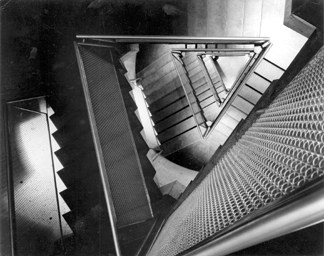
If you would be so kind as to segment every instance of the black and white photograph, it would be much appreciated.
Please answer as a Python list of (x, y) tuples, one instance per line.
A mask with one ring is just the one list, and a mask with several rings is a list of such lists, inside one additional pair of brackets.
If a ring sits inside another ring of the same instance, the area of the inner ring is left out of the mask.
[(291, 256), (323, 256), (324, 250), (324, 0), (0, 0), (0, 165), (0, 256)]

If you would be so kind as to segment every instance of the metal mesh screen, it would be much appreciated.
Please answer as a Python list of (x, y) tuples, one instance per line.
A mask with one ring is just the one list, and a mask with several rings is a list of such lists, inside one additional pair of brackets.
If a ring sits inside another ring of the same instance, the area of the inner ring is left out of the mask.
[(211, 172), (170, 217), (162, 230), (149, 255), (175, 255), (183, 251), (240, 220), (245, 216), (257, 210), (300, 187), (310, 181), (324, 174), (324, 52), (323, 47), (313, 59), (280, 94), (234, 146), (224, 155)]
[(51, 153), (48, 128), (46, 115), (9, 106), (8, 114), (10, 134), (10, 145), (14, 194), (16, 229), (16, 237), (17, 251), (18, 255), (50, 255), (53, 251), (54, 242), (61, 238), (60, 225), (54, 180), (53, 165), (51, 157)]
[(117, 219), (117, 225), (122, 226), (146, 220), (152, 217), (149, 199), (135, 144), (130, 127), (123, 99), (116, 75), (114, 66), (98, 57), (82, 47), (78, 46), (84, 67), (96, 125), (98, 132), (100, 142), (114, 205)]

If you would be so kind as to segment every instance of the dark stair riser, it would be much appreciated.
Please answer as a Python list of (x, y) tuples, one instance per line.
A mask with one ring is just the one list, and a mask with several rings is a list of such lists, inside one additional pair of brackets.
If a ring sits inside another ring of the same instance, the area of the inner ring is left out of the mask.
[(88, 152), (90, 152), (94, 150), (94, 146), (93, 139), (91, 132), (90, 131), (86, 133), (85, 133), (77, 139), (73, 141), (72, 141), (67, 145), (61, 148), (55, 152), (55, 154), (64, 167), (65, 166), (74, 161), (84, 154)]
[(75, 119), (88, 119), (88, 115), (87, 110), (86, 108), (77, 110), (73, 110), (68, 105), (64, 110), (56, 112), (52, 115), (50, 117), (51, 120), (57, 129), (59, 129), (66, 125), (70, 120)]
[(93, 152), (88, 152), (68, 165), (64, 167), (64, 168), (57, 172), (60, 177), (66, 186), (69, 187), (73, 186), (74, 184), (87, 177), (96, 174), (100, 175), (99, 174), (99, 169), (97, 161), (97, 157), (95, 151), (91, 151)]
[[(128, 117), (130, 121), (130, 129), (131, 129), (135, 144), (139, 157), (142, 170), (145, 177), (154, 177), (156, 172), (154, 168), (146, 156), (149, 149), (140, 132), (141, 124), (135, 114), (133, 109), (136, 109), (136, 105), (132, 98), (129, 96), (130, 86), (124, 75), (122, 75), (117, 73), (118, 78), (123, 97), (124, 99)], [(147, 188), (151, 188), (148, 190), (151, 202), (153, 202), (160, 199), (162, 195), (160, 191), (155, 183), (152, 178), (145, 178)], [(130, 100), (125, 100), (130, 97)]]

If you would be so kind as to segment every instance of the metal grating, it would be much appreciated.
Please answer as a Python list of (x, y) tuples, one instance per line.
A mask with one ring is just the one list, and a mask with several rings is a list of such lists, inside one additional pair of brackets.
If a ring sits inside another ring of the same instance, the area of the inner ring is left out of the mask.
[(167, 221), (149, 254), (163, 256), (175, 255), (189, 248), (214, 234), (235, 223), (244, 217), (315, 179), (323, 175), (324, 169), (324, 49), (322, 48), (313, 59), (280, 94), (234, 146), (224, 155), (211, 172), (170, 217)]
[(18, 108), (9, 105), (8, 110), (8, 115), (10, 134), (9, 138), (10, 144), (11, 167), (13, 181), (15, 212), (16, 228), (15, 232), (16, 236), (17, 251), (18, 255), (50, 255), (53, 251), (54, 242), (61, 238), (61, 233), (54, 179), (53, 167), (47, 121), (47, 116), (44, 114)]
[(89, 91), (95, 122), (97, 128), (103, 156), (107, 173), (117, 219), (117, 226), (124, 226), (143, 221), (152, 217), (152, 213), (148, 195), (136, 147), (128, 121), (128, 117), (126, 111), (114, 66), (88, 51), (84, 48), (79, 46), (79, 50), (83, 63)]

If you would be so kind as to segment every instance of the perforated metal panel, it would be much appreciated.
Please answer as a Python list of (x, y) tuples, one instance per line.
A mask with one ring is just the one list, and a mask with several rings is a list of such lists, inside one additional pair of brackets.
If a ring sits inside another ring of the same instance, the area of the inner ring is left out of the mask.
[(17, 108), (13, 106), (9, 106), (8, 116), (10, 133), (11, 169), (13, 180), (15, 210), (17, 255), (30, 255), (34, 256), (41, 255), (50, 255), (53, 251), (54, 242), (61, 238), (58, 210), (54, 180), (54, 177), (47, 121), (47, 115)]
[(271, 104), (242, 137), (221, 159), (210, 173), (193, 192), (171, 216), (163, 228), (149, 255), (175, 255), (189, 248), (214, 234), (235, 223), (244, 217), (298, 188), (316, 178), (323, 176), (324, 168), (324, 52), (323, 47), (314, 58), (295, 78)]
[(150, 206), (149, 198), (144, 180), (138, 155), (130, 127), (123, 99), (116, 75), (114, 66), (106, 61), (79, 46), (79, 50), (83, 63), (92, 107), (94, 115), (94, 123), (98, 131), (101, 149), (104, 160), (116, 214), (117, 218), (117, 225), (122, 226), (146, 220), (152, 217), (152, 212)]

